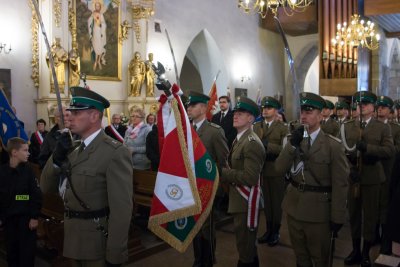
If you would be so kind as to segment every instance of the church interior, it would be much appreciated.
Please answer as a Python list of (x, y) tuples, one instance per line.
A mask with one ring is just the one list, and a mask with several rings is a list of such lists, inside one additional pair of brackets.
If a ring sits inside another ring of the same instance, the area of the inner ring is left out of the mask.
[[(395, 100), (400, 99), (400, 0), (204, 0), (200, 1), (160, 0), (37, 0), (41, 18), (37, 16), (32, 0), (0, 1), (0, 87), (13, 107), (28, 136), (35, 132), (37, 119), (44, 119), (49, 130), (54, 124), (54, 113), (58, 108), (58, 95), (62, 105), (68, 106), (71, 99), (70, 87), (77, 86), (87, 87), (105, 97), (111, 104), (102, 121), (105, 128), (110, 122), (112, 114), (120, 114), (125, 120), (135, 108), (140, 107), (148, 114), (158, 112), (158, 98), (162, 93), (154, 84), (155, 75), (149, 78), (146, 68), (154, 66), (172, 84), (177, 83), (184, 92), (195, 91), (208, 95), (215, 84), (217, 96), (229, 95), (234, 103), (239, 96), (246, 96), (257, 102), (264, 96), (272, 96), (281, 103), (288, 121), (298, 120), (300, 112), (299, 92), (315, 93), (335, 103), (341, 99), (352, 103), (352, 96), (358, 91), (369, 91), (379, 96), (388, 96)], [(146, 219), (141, 215), (133, 221), (129, 243), (129, 262), (125, 266), (192, 266), (193, 254), (191, 247), (184, 253), (179, 253), (146, 230)], [(42, 211), (46, 214), (41, 231), (41, 246), (47, 246), (47, 251), (38, 253), (35, 266), (68, 266), (61, 254), (63, 209), (62, 200), (48, 195)], [(296, 262), (285, 220), (282, 224), (280, 244), (271, 248), (265, 244), (258, 245), (259, 262), (264, 266), (295, 266)], [(217, 223), (217, 266), (235, 266), (238, 256), (234, 246), (233, 222), (228, 214)], [(136, 210), (149, 209), (155, 174), (142, 172), (136, 184)], [(333, 266), (341, 266), (352, 247), (349, 226), (347, 222), (337, 240)], [(260, 216), (259, 236), (265, 231), (265, 218)], [(370, 256), (375, 260), (379, 255), (379, 247), (373, 247)], [(89, 21), (103, 20), (103, 27), (98, 28)], [(6, 266), (4, 250), (0, 260), (0, 266)], [(356, 30), (356, 26), (361, 26), (361, 32)]]

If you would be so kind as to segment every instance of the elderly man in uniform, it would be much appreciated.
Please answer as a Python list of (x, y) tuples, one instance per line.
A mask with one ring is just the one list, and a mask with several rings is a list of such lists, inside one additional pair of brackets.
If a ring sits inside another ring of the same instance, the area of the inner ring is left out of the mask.
[[(252, 125), (259, 114), (259, 109), (256, 103), (246, 97), (240, 97), (234, 109), (234, 114), (233, 125), (237, 130), (238, 133), (232, 146), (229, 156), (229, 166), (222, 169), (221, 181), (230, 184), (229, 189), (229, 203), (228, 212), (233, 214), (234, 222), (234, 229), (236, 236), (236, 244), (239, 255), (238, 267), (245, 267), (259, 266), (256, 242), (258, 215), (257, 205), (251, 206), (255, 210), (257, 216), (252, 217), (249, 211), (249, 205), (250, 197), (247, 201), (242, 194), (242, 188), (247, 187), (247, 190), (258, 190), (259, 182), (265, 159), (265, 150), (261, 141), (252, 129)], [(255, 224), (247, 225), (248, 219), (255, 219)]]
[[(351, 234), (353, 245), (353, 250), (343, 262), (347, 265), (361, 264), (361, 266), (371, 266), (371, 261), (369, 256), (369, 252), (376, 233), (376, 228), (379, 218), (379, 204), (381, 184), (385, 182), (386, 178), (384, 168), (382, 164), (382, 159), (388, 159), (393, 156), (394, 150), (393, 141), (389, 126), (373, 118), (377, 98), (375, 94), (367, 91), (356, 92), (353, 99), (361, 105), (361, 120), (353, 120), (345, 123), (345, 139), (347, 146), (351, 148), (355, 146), (356, 149), (348, 151), (352, 169), (350, 179), (351, 186), (349, 190), (348, 201), (348, 206), (350, 218)], [(361, 254), (361, 236), (364, 240)]]
[(263, 236), (258, 239), (258, 243), (268, 243), (269, 246), (275, 246), (279, 241), (280, 236), (279, 231), (281, 224), (282, 211), (281, 206), (285, 188), (285, 182), (283, 176), (276, 173), (274, 166), (275, 161), (282, 149), (283, 141), (287, 133), (288, 129), (283, 122), (276, 120), (278, 112), (281, 108), (279, 101), (272, 97), (268, 96), (263, 98), (261, 102), (263, 120), (254, 124), (253, 129), (261, 140), (266, 150), (266, 161), (264, 166), (263, 179), (263, 187), (264, 205), (266, 221), (266, 227), (267, 231)]
[(64, 200), (65, 209), (64, 224), (64, 256), (71, 259), (72, 266), (119, 266), (128, 259), (127, 241), (133, 205), (132, 204), (133, 193), (131, 156), (128, 149), (119, 142), (107, 136), (101, 128), (102, 117), (104, 109), (109, 107), (109, 101), (93, 91), (78, 87), (71, 87), (72, 100), (69, 109), (72, 112), (70, 130), (82, 137), (82, 144), (70, 153), (72, 144), (69, 132), (62, 132), (52, 156), (45, 165), (40, 181), (43, 192), (58, 192), (60, 172), (64, 174), (67, 178)]
[(122, 142), (124, 142), (123, 141), (127, 127), (121, 123), (121, 115), (116, 113), (112, 115), (112, 124), (105, 127), (105, 133), (114, 139), (119, 141)]
[(327, 100), (323, 100), (325, 101), (325, 105), (321, 112), (322, 118), (321, 123), (320, 121), (321, 129), (322, 129), (324, 133), (330, 134), (333, 136), (338, 136), (339, 130), (339, 126), (338, 122), (331, 118), (332, 112), (333, 114), (334, 105), (331, 101)]
[[(193, 126), (208, 152), (214, 160), (219, 168), (226, 165), (228, 153), (227, 141), (221, 126), (208, 122), (206, 118), (207, 105), (210, 98), (203, 94), (191, 91), (189, 95), (189, 99), (187, 103), (188, 107), (187, 109), (188, 115), (193, 122)], [(207, 219), (198, 235), (194, 238), (193, 243), (195, 261), (193, 265), (195, 267), (204, 267), (213, 265), (215, 258), (215, 227), (213, 221), (212, 214), (211, 212), (208, 219)]]
[(298, 127), (292, 134), (291, 138), (276, 160), (275, 166), (282, 174), (290, 170), (291, 178), (283, 202), (282, 206), (287, 215), (287, 220), (290, 238), (296, 257), (297, 266), (306, 267), (312, 266), (319, 267), (327, 267), (330, 250), (330, 240), (332, 235), (336, 236), (345, 221), (346, 213), (346, 202), (348, 186), (347, 178), (349, 173), (348, 163), (340, 140), (324, 132), (320, 127), (321, 111), (325, 105), (324, 98), (312, 93), (300, 93), (301, 114), (300, 118), (302, 126)]

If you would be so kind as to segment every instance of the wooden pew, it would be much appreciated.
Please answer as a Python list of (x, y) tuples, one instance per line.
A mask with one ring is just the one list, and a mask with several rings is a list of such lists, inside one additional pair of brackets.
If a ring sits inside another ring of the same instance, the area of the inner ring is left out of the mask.
[(134, 168), (133, 173), (134, 198), (135, 205), (140, 205), (146, 207), (151, 207), (152, 199), (156, 180), (157, 172), (140, 170), (135, 170)]

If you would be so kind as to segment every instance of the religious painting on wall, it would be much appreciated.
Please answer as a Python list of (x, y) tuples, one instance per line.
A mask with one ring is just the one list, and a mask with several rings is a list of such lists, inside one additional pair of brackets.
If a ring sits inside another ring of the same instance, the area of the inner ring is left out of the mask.
[(117, 1), (109, 0), (76, 0), (76, 36), (81, 63), (81, 73), (86, 74), (87, 79), (106, 80), (121, 80), (121, 45), (118, 39), (120, 28), (120, 8)]
[(0, 69), (0, 89), (4, 92), (7, 99), (10, 105), (12, 105), (11, 100), (11, 69)]

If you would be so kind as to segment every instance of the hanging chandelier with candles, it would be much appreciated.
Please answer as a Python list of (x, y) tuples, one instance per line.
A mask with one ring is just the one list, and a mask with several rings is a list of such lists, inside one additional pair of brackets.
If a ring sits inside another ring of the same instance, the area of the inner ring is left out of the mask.
[(282, 7), (287, 16), (292, 16), (296, 12), (303, 12), (314, 0), (238, 0), (238, 7), (242, 10), (247, 14), (254, 13), (258, 13), (263, 18), (265, 18), (269, 10), (274, 14), (272, 15), (277, 16), (279, 6)]
[(348, 45), (351, 47), (365, 47), (371, 50), (377, 49), (379, 46), (380, 35), (376, 32), (376, 28), (374, 23), (370, 21), (366, 21), (362, 19), (360, 15), (354, 14), (351, 19), (351, 23), (348, 25), (346, 21), (342, 24), (337, 24), (337, 30), (336, 37), (331, 40), (333, 46), (343, 47)]

